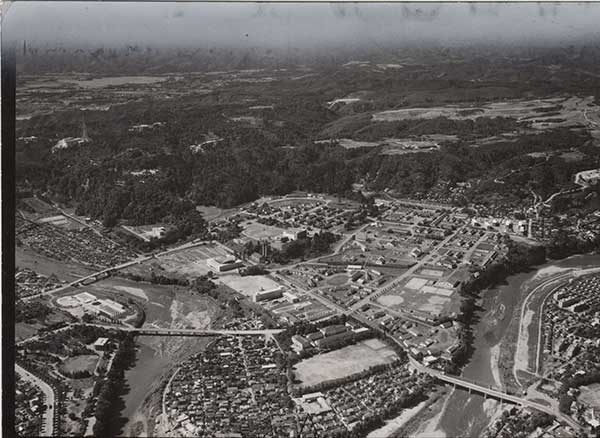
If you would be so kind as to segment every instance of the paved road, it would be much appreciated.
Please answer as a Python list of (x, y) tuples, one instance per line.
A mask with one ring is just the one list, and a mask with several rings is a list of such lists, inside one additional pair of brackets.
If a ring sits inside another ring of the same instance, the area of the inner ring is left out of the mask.
[(17, 364), (15, 364), (15, 370), (18, 375), (25, 380), (31, 382), (40, 388), (44, 394), (45, 398), (45, 402), (47, 409), (43, 416), (43, 421), (41, 429), (41, 436), (52, 436), (54, 433), (54, 422), (55, 400), (54, 390), (48, 384), (21, 367)]

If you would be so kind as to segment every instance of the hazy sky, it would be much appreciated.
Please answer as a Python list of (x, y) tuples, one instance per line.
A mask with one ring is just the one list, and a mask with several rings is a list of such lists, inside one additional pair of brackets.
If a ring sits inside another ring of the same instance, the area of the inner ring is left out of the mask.
[(55, 46), (85, 45), (102, 46), (137, 44), (152, 46), (248, 46), (313, 47), (321, 45), (375, 45), (390, 42), (430, 41), (451, 44), (484, 42), (566, 45), (577, 40), (600, 40), (600, 4), (548, 4), (527, 3), (523, 4), (490, 3), (474, 4), (457, 3), (431, 4), (364, 4), (349, 3), (345, 4), (170, 3), (44, 2), (18, 2), (11, 5), (3, 20), (3, 38), (26, 40), (33, 44)]

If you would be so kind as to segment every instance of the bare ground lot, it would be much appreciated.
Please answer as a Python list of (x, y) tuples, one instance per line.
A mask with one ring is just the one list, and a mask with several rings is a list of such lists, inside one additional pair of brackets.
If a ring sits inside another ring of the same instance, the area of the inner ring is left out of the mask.
[(311, 386), (323, 382), (355, 374), (367, 369), (373, 366), (393, 362), (397, 357), (394, 351), (388, 346), (380, 340), (374, 338), (330, 352), (312, 357), (302, 361), (295, 365), (294, 370), (295, 377), (300, 380), (302, 386)]

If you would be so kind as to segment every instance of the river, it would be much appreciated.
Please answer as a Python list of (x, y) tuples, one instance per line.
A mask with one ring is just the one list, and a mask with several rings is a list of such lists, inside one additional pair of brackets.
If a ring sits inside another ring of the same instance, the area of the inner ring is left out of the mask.
[[(578, 267), (584, 268), (600, 266), (600, 255), (580, 255), (558, 261), (554, 261), (541, 265), (529, 272), (510, 276), (503, 285), (483, 292), (480, 304), (483, 309), (477, 316), (480, 318), (473, 328), (474, 336), (474, 352), (470, 361), (463, 370), (464, 377), (497, 387), (502, 385), (497, 368), (497, 358), (499, 343), (506, 332), (513, 314), (518, 308), (522, 285), (533, 280), (537, 281), (544, 276), (551, 275), (561, 270)], [(485, 400), (483, 396), (471, 395), (465, 390), (455, 390), (451, 395), (437, 427), (450, 437), (474, 437), (479, 436), (497, 410), (499, 403), (493, 400)]]

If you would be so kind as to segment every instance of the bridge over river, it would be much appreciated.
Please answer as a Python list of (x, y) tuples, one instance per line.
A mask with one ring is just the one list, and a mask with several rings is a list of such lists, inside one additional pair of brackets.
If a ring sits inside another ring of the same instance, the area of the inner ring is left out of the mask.
[(532, 408), (556, 417), (560, 421), (567, 424), (575, 430), (579, 430), (583, 427), (575, 421), (575, 420), (554, 408), (526, 398), (516, 395), (488, 386), (482, 385), (476, 382), (471, 381), (462, 377), (449, 375), (437, 370), (426, 367), (410, 357), (411, 364), (419, 371), (427, 374), (439, 380), (469, 391), (482, 394), (487, 397), (495, 398), (505, 402), (513, 403), (528, 408)]

